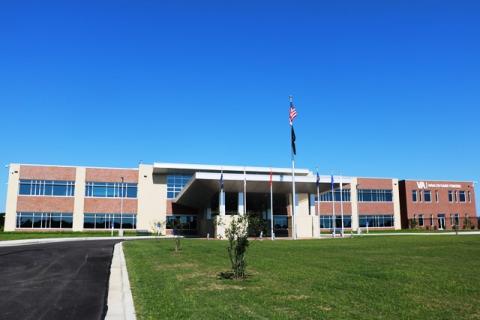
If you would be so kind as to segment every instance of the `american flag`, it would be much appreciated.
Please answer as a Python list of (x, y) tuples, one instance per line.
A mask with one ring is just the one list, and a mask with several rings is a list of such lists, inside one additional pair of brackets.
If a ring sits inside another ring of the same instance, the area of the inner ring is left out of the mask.
[(294, 107), (293, 102), (290, 102), (289, 119), (290, 125), (292, 125), (293, 121), (296, 117), (297, 116), (297, 112), (295, 106)]

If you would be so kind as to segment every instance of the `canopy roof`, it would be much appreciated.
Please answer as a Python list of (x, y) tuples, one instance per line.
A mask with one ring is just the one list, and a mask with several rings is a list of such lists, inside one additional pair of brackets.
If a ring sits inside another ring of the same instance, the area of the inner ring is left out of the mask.
[[(192, 207), (207, 207), (210, 203), (211, 197), (220, 191), (220, 185), (221, 173), (215, 172), (196, 172), (187, 184), (174, 200), (174, 202), (180, 204)], [(270, 174), (256, 174), (224, 173), (223, 178), (224, 192), (243, 192), (245, 182), (247, 193), (270, 193)], [(296, 193), (310, 193), (314, 194), (317, 192), (316, 181), (316, 176), (311, 175), (295, 176), (295, 181)], [(285, 174), (272, 174), (272, 178), (273, 192), (288, 194), (292, 192), (292, 176)], [(321, 193), (330, 190), (331, 186), (331, 176), (320, 176), (320, 182), (319, 187)], [(341, 180), (343, 185), (351, 183), (351, 177), (346, 177), (334, 176), (335, 187), (338, 187)]]

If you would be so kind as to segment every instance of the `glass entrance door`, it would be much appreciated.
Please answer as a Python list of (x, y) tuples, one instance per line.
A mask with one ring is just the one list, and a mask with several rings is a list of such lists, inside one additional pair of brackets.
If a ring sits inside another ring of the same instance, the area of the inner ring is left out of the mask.
[(438, 229), (440, 230), (444, 230), (445, 228), (445, 214), (438, 214)]

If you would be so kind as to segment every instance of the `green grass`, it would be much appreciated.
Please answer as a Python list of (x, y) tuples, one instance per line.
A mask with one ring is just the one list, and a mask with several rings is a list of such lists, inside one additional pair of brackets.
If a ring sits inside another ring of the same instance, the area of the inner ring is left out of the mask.
[(246, 281), (218, 279), (218, 273), (229, 269), (225, 241), (182, 239), (182, 251), (175, 254), (173, 240), (150, 240), (125, 242), (124, 247), (138, 319), (361, 319), (480, 319), (480, 280), (478, 275), (480, 263), (480, 236), (447, 237), (411, 236), (367, 237), (340, 239), (285, 241), (254, 241), (248, 251), (249, 277)]
[[(68, 231), (62, 232), (52, 232), (46, 231), (48, 232), (0, 232), (0, 241), (11, 240), (33, 239), (50, 238), (73, 237), (107, 237), (111, 235), (111, 232), (102, 231), (94, 232), (72, 232)], [(125, 231), (124, 234), (126, 236), (134, 236), (137, 234), (133, 231)], [(114, 236), (118, 236), (118, 231), (114, 231)]]

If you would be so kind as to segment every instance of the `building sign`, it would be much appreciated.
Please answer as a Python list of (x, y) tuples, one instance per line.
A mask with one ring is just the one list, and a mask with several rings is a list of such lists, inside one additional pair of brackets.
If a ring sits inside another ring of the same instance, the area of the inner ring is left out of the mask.
[(419, 189), (436, 188), (453, 188), (457, 189), (461, 188), (461, 185), (459, 184), (441, 183), (431, 183), (423, 181), (419, 181), (421, 182), (416, 182)]

